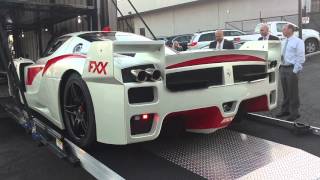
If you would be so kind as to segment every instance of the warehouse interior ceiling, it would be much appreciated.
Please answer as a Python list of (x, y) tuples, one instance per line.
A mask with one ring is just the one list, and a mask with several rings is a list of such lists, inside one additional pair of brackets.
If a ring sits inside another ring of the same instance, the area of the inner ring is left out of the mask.
[[(52, 34), (54, 25), (62, 22), (82, 16), (86, 18), (88, 26), (91, 24), (90, 28), (94, 29), (98, 28), (95, 25), (97, 21), (97, 11), (96, 0), (88, 0), (76, 1), (65, 0), (63, 1), (59, 0), (59, 2), (55, 0), (33, 0), (35, 1), (27, 0), (0, 0), (0, 24), (3, 25), (7, 32), (13, 36), (14, 40), (13, 44), (16, 57), (23, 57), (23, 50), (20, 36), (25, 32), (31, 31), (35, 33), (37, 37), (32, 40), (33, 43), (38, 43), (38, 45), (34, 44), (29, 45), (33, 47), (39, 47), (36, 53), (39, 57), (43, 51), (43, 49), (46, 45), (43, 40), (43, 36), (41, 31), (44, 29)], [(0, 62), (0, 72), (5, 69), (5, 63)]]
[(6, 22), (4, 22), (8, 28), (13, 27), (16, 29), (23, 29), (24, 31), (35, 30), (40, 27), (59, 23), (64, 21), (70, 19), (74, 18), (80, 15), (86, 15), (93, 16), (96, 11), (94, 1), (90, 1), (86, 6), (81, 5), (58, 4), (53, 0), (47, 1), (50, 3), (42, 3), (18, 0), (0, 0), (0, 15), (6, 18), (2, 19)]

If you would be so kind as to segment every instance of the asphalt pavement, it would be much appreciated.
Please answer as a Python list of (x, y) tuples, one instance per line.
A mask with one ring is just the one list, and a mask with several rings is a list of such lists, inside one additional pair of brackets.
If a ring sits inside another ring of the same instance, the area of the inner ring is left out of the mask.
[(31, 136), (26, 133), (23, 128), (19, 126), (16, 122), (9, 118), (4, 116), (1, 107), (0, 110), (0, 131), (0, 179), (3, 180), (45, 180), (70, 180), (74, 179), (81, 180), (89, 180), (94, 178), (80, 167), (74, 167), (66, 161), (60, 159), (55, 155), (46, 147), (38, 147), (38, 144), (32, 140)]
[[(303, 70), (299, 76), (299, 85), (300, 101), (301, 105), (300, 110), (301, 118), (296, 121), (313, 126), (320, 127), (320, 103), (319, 105), (320, 99), (320, 53), (315, 53), (314, 55), (310, 56), (306, 59), (306, 64), (305, 62)], [(279, 93), (278, 103), (278, 107), (270, 112), (265, 112), (260, 114), (272, 117), (275, 117), (278, 112), (280, 111), (280, 107), (282, 102), (282, 91), (281, 84), (280, 82)]]

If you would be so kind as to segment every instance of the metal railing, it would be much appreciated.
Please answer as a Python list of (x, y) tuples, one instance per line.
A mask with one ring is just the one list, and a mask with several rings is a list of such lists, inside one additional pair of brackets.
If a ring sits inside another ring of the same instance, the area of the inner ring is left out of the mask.
[(255, 28), (257, 24), (264, 22), (275, 21), (288, 21), (293, 23), (296, 24), (298, 23), (298, 16), (297, 14), (294, 14), (290, 15), (280, 16), (268, 17), (251, 19), (236, 21), (225, 22), (225, 28), (228, 29), (236, 29), (245, 32), (250, 33), (254, 32), (254, 28)]
[[(298, 14), (293, 14), (289, 15), (280, 16), (268, 17), (251, 19), (236, 21), (225, 22), (225, 28), (228, 29), (235, 29), (240, 30), (244, 32), (250, 33), (254, 32), (254, 29), (258, 23), (274, 21), (287, 21), (298, 25)], [(310, 22), (307, 24), (303, 24), (303, 28), (307, 28), (312, 29), (319, 31), (320, 31), (320, 12), (311, 12), (313, 13), (309, 13), (306, 15), (310, 18)]]

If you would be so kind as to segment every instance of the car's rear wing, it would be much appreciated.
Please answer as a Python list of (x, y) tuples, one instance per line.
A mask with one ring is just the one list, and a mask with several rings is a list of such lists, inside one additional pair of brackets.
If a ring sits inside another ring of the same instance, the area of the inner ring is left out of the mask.
[(164, 42), (162, 41), (116, 41), (113, 43), (114, 53), (153, 53), (157, 52), (158, 53), (164, 50)]
[(281, 42), (279, 41), (249, 41), (240, 47), (240, 50), (252, 50), (263, 51), (267, 51), (268, 53), (267, 61), (276, 61), (279, 63), (281, 60)]
[(113, 79), (111, 78), (116, 77), (114, 69), (114, 54), (134, 54), (136, 58), (146, 59), (150, 61), (154, 61), (159, 64), (162, 64), (159, 62), (164, 62), (165, 56), (165, 46), (163, 41), (101, 41), (97, 42), (93, 42), (88, 52), (83, 74), (83, 78), (88, 79)]
[(208, 49), (200, 51), (191, 51), (182, 53), (175, 55), (170, 55), (166, 56), (166, 68), (169, 69), (188, 66), (192, 65), (207, 64), (211, 63), (228, 62), (237, 61), (241, 59), (243, 61), (255, 61), (253, 60), (261, 61), (261, 60), (265, 61), (276, 62), (275, 64), (279, 64), (281, 57), (281, 46), (280, 42), (264, 41), (251, 41), (253, 42), (248, 42), (243, 45), (240, 49), (236, 50), (231, 50), (215, 51), (211, 49)]

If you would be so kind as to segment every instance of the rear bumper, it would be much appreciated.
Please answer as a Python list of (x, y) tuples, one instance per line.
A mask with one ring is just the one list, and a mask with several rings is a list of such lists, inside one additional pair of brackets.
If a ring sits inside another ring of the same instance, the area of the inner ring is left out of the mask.
[[(269, 82), (269, 77), (255, 82), (220, 86), (203, 89), (178, 92), (171, 92), (167, 90), (162, 81), (138, 84), (136, 83), (130, 83), (123, 85), (110, 85), (93, 83), (93, 84), (88, 83), (90, 91), (99, 88), (98, 93), (91, 94), (95, 108), (97, 132), (97, 140), (102, 143), (122, 145), (152, 140), (159, 136), (164, 120), (172, 115), (181, 114), (190, 119), (187, 123), (187, 130), (199, 133), (211, 133), (218, 129), (226, 127), (231, 121), (236, 114), (242, 102), (247, 102), (250, 111), (270, 110), (276, 107), (277, 97), (277, 81), (271, 84)], [(151, 129), (148, 133), (132, 135), (131, 131), (130, 120), (134, 116), (143, 114), (155, 114)], [(154, 101), (148, 103), (130, 104), (128, 98), (128, 93), (129, 89), (138, 87), (153, 87), (155, 95)], [(223, 107), (223, 103), (233, 102), (232, 109), (226, 112)], [(252, 107), (249, 104), (255, 102)], [(253, 108), (258, 105), (261, 108)]]
[[(226, 127), (237, 112), (241, 103), (244, 103), (246, 108), (249, 112), (266, 111), (270, 110), (276, 107), (277, 91), (276, 86), (269, 84), (269, 79), (265, 79), (250, 83), (243, 83), (234, 85), (215, 87), (210, 88), (173, 93), (164, 88), (162, 83), (158, 83), (156, 87), (157, 91), (157, 100), (152, 103), (144, 104), (131, 105), (127, 103), (126, 114), (128, 121), (133, 116), (140, 114), (153, 113), (158, 115), (150, 132), (146, 134), (132, 136), (130, 133), (131, 130), (129, 124), (127, 127), (128, 137), (127, 135), (128, 143), (132, 143), (156, 139), (160, 133), (163, 121), (172, 114), (182, 114), (183, 116), (188, 118), (186, 125), (187, 130), (194, 132), (206, 133), (213, 132), (218, 129)], [(229, 102), (233, 102), (232, 109), (226, 113), (222, 105)], [(130, 89), (130, 85), (126, 87), (126, 91)], [(211, 113), (212, 114), (211, 118), (206, 117)]]

